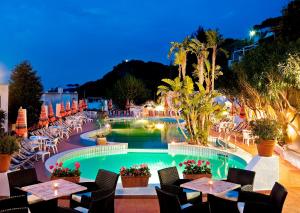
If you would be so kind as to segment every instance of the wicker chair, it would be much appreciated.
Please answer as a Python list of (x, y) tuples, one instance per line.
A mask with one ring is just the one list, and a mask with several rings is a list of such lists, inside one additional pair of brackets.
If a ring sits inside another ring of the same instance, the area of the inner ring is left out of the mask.
[(201, 203), (197, 205), (196, 204), (194, 205), (189, 203), (182, 205), (181, 204), (178, 196), (175, 194), (170, 193), (160, 189), (157, 187), (156, 186), (156, 190), (159, 202), (160, 209), (160, 213), (171, 213), (169, 212), (175, 213), (179, 213), (196, 212), (200, 212), (198, 213), (204, 212), (208, 212), (208, 208), (207, 208), (203, 205)]
[(200, 192), (196, 192), (191, 190), (186, 190), (180, 187), (181, 184), (191, 181), (188, 179), (180, 179), (177, 168), (175, 167), (167, 167), (169, 168), (165, 168), (158, 171), (158, 174), (160, 182), (161, 189), (170, 193), (175, 194), (177, 195), (179, 199), (181, 204), (184, 204), (189, 202), (194, 203), (201, 203), (202, 201), (202, 195)]
[(105, 170), (100, 169), (96, 177), (95, 182), (86, 182), (78, 183), (81, 185), (87, 187), (87, 190), (83, 192), (71, 195), (71, 200), (70, 204), (72, 208), (74, 208), (78, 206), (82, 206), (86, 208), (90, 207), (90, 202), (96, 198), (105, 194), (115, 191), (117, 183), (119, 176), (119, 174)]
[(37, 176), (35, 168), (31, 168), (31, 169), (20, 170), (12, 172), (11, 172), (7, 174), (10, 188), (10, 194), (11, 196), (20, 195), (27, 195), (27, 193), (19, 189), (21, 188), (21, 187), (35, 184), (40, 183), (37, 178)]
[(31, 212), (42, 212), (42, 209), (54, 210), (57, 206), (57, 199), (49, 200), (50, 201), (35, 200), (31, 201), (32, 195), (27, 194), (27, 192), (21, 190), (20, 188), (26, 186), (40, 183), (37, 178), (36, 170), (33, 168), (30, 169), (20, 170), (8, 173), (8, 175), (7, 173), (10, 190), (10, 194), (13, 196), (20, 195), (26, 195), (28, 200), (29, 206)]
[(215, 196), (210, 194), (207, 194), (207, 201), (209, 205), (210, 213), (222, 213), (226, 212), (235, 213), (239, 213), (237, 206), (237, 202), (236, 201), (232, 201), (218, 197)]
[(228, 172), (227, 179), (226, 181), (238, 184), (242, 185), (240, 186), (242, 187), (238, 190), (245, 191), (253, 191), (253, 185), (255, 176), (255, 172), (253, 171), (241, 169), (235, 168), (229, 168)]
[(81, 207), (77, 207), (74, 209), (68, 208), (64, 208), (58, 207), (57, 211), (55, 212), (62, 213), (77, 213), (81, 212), (96, 213), (100, 212), (103, 213), (110, 213), (114, 212), (114, 203), (115, 191), (112, 191), (108, 193), (104, 194), (103, 195), (103, 191), (99, 191), (99, 193), (94, 196), (93, 200), (90, 201), (90, 204), (88, 208)]
[(6, 198), (0, 199), (0, 211), (1, 211), (13, 208), (17, 208), (28, 207), (29, 205), (27, 201), (27, 196), (23, 195), (19, 195), (17, 196), (13, 196)]
[(288, 193), (285, 187), (280, 184), (276, 182), (273, 187), (271, 191), (270, 195), (265, 195), (260, 193), (243, 191), (242, 190), (239, 194), (238, 202), (239, 200), (238, 207), (240, 211), (241, 212), (247, 213), (254, 212), (268, 212), (281, 213), (286, 197)]
[(29, 208), (27, 207), (22, 207), (20, 208), (13, 208), (2, 210), (0, 210), (0, 213), (27, 213), (29, 212)]

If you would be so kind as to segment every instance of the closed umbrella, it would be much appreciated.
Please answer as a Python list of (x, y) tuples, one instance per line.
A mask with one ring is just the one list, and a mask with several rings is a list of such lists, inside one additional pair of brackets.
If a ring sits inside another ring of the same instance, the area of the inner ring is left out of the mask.
[(70, 101), (67, 101), (66, 104), (66, 114), (67, 116), (71, 115), (71, 112)]
[(71, 111), (72, 109), (72, 114), (76, 114), (77, 112), (77, 108), (76, 101), (74, 98), (72, 101)]
[(79, 100), (79, 111), (82, 112), (83, 111), (83, 107), (82, 100)]
[(66, 116), (65, 107), (64, 109), (64, 104), (65, 103), (61, 102), (60, 115), (61, 117), (65, 117)]
[(52, 103), (51, 102), (48, 106), (48, 116), (49, 122), (54, 122), (56, 120), (54, 114)]
[(41, 107), (41, 111), (38, 125), (40, 126), (38, 127), (43, 127), (48, 125), (48, 119), (45, 105), (42, 105)]
[(112, 100), (113, 99), (110, 99), (108, 105), (108, 109), (111, 110), (112, 110), (113, 105)]
[(84, 106), (82, 106), (84, 110), (88, 108), (87, 105), (86, 101), (85, 100), (84, 98), (82, 101), (82, 105)]
[(246, 116), (245, 107), (243, 106), (242, 105), (240, 109), (240, 113), (239, 117), (243, 119), (247, 117)]
[(27, 122), (26, 115), (26, 109), (22, 109), (22, 107), (20, 107), (18, 111), (18, 114), (16, 122), (16, 128), (15, 126), (16, 130), (15, 131), (17, 136), (24, 137), (28, 136), (27, 135), (27, 124), (26, 120)]

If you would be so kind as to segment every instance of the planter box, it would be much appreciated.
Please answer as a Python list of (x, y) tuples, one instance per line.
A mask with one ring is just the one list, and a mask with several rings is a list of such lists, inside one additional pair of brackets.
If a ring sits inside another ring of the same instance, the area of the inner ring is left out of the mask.
[(101, 137), (103, 138), (98, 138), (96, 139), (97, 143), (97, 145), (106, 145), (107, 143), (106, 137)]
[(0, 154), (0, 173), (7, 172), (10, 166), (11, 159), (11, 155), (5, 154)]
[(61, 179), (75, 183), (79, 183), (80, 179), (80, 176), (74, 177), (55, 177), (51, 176), (51, 180), (56, 180)]
[(197, 179), (205, 177), (210, 178), (212, 178), (212, 174), (183, 174), (183, 178), (186, 179), (194, 180)]
[(148, 185), (149, 180), (150, 176), (121, 176), (122, 185), (124, 188), (129, 187), (147, 187)]
[(272, 157), (274, 150), (276, 142), (275, 140), (260, 140), (260, 141), (257, 145), (257, 149), (259, 156), (266, 157)]

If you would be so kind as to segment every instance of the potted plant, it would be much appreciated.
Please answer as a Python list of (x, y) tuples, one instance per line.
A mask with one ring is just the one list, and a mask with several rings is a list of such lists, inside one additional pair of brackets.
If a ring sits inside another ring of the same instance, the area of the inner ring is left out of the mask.
[(63, 167), (63, 163), (61, 162), (59, 163), (54, 164), (56, 165), (50, 165), (50, 170), (52, 170), (51, 179), (52, 180), (60, 179), (64, 179), (71, 182), (78, 183), (80, 180), (80, 175), (81, 173), (79, 169), (80, 169), (80, 163), (77, 162), (74, 164), (75, 168), (73, 169)]
[(282, 135), (282, 129), (280, 125), (274, 120), (263, 118), (265, 119), (261, 119), (254, 121), (253, 120), (250, 124), (253, 135), (257, 136), (256, 143), (259, 156), (267, 157), (271, 157), (273, 153), (276, 142)]
[(138, 166), (136, 165), (128, 168), (122, 167), (121, 166), (120, 172), (122, 184), (123, 187), (147, 187), (148, 185), (149, 179), (151, 175), (150, 170), (147, 164), (142, 164)]
[(209, 161), (199, 160), (198, 160), (197, 164), (195, 160), (188, 160), (181, 163), (179, 165), (180, 167), (184, 166), (183, 175), (184, 178), (186, 179), (190, 179), (192, 180), (200, 178), (205, 177), (211, 178), (212, 176), (211, 172), (210, 163)]
[(96, 137), (97, 145), (106, 145), (107, 143), (106, 136), (105, 138), (104, 134), (97, 134)]
[(17, 138), (13, 136), (5, 135), (4, 135), (0, 137), (0, 173), (2, 173), (8, 171), (9, 167), (10, 167), (11, 157), (12, 154), (20, 149), (20, 146)]

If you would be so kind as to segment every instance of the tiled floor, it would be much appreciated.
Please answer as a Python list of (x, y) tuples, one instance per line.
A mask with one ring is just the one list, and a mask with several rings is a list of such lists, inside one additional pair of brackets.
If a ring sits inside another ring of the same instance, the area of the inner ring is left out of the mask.
[[(285, 161), (280, 158), (280, 181), (288, 190), (288, 196), (284, 206), (283, 212), (285, 213), (300, 212), (300, 170)], [(159, 207), (157, 199), (128, 199), (122, 198), (120, 199), (116, 199), (115, 204), (115, 212), (118, 213), (159, 213)], [(79, 136), (81, 133), (71, 135), (70, 140), (63, 142), (59, 146), (59, 152), (71, 149), (80, 147), (80, 140)], [(39, 161), (35, 166), (38, 172), (38, 176), (41, 181), (45, 181), (49, 180), (45, 173), (45, 169), (43, 163)], [(241, 148), (245, 150), (255, 156), (257, 153), (255, 145), (248, 146), (240, 142), (242, 138), (238, 138), (236, 144)], [(83, 132), (89, 131), (94, 129), (94, 124), (89, 123), (84, 126)], [(64, 206), (68, 204), (64, 201), (59, 203)], [(233, 141), (233, 136), (231, 140)]]

